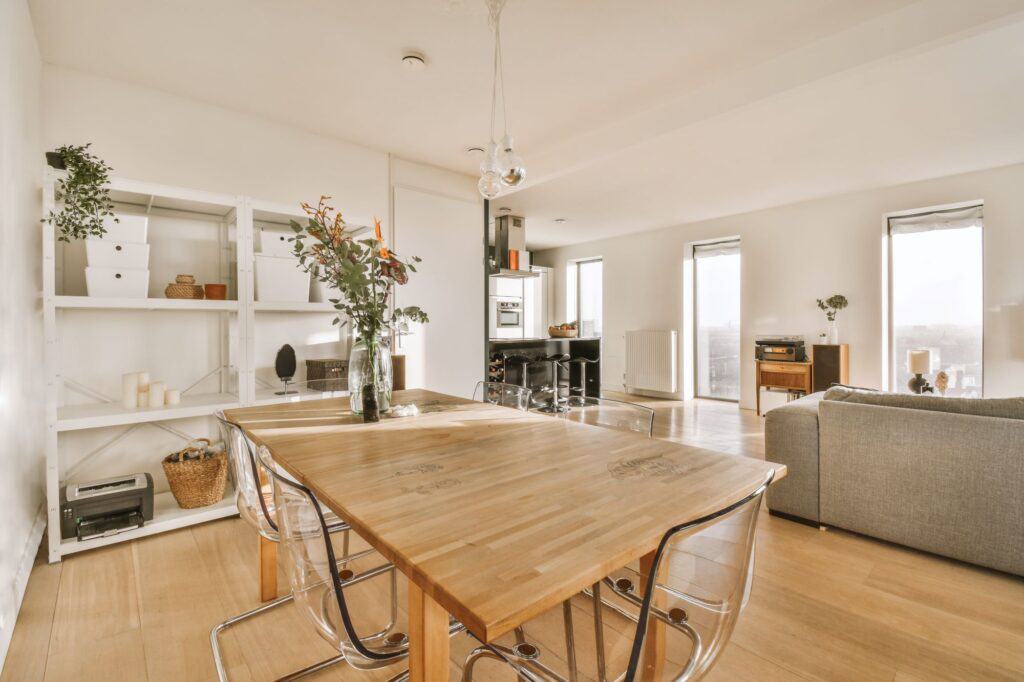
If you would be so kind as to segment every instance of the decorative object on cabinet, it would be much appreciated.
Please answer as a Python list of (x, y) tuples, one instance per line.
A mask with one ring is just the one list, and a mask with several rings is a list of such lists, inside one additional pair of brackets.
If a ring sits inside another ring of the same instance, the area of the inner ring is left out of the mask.
[(305, 361), (306, 367), (306, 378), (309, 388), (316, 391), (343, 391), (348, 390), (348, 361), (340, 359), (308, 359)]
[(69, 242), (73, 239), (83, 239), (89, 237), (102, 237), (106, 233), (105, 218), (118, 222), (114, 215), (108, 187), (110, 168), (105, 162), (87, 151), (92, 143), (81, 145), (66, 145), (46, 154), (48, 163), (55, 168), (67, 171), (67, 176), (59, 178), (56, 183), (56, 198), (64, 202), (59, 211), (51, 210), (42, 221), (57, 227), (59, 241)]
[(208, 283), (204, 285), (204, 292), (206, 300), (226, 300), (227, 294), (227, 285), (218, 283)]
[(945, 396), (947, 390), (949, 385), (949, 374), (943, 370), (936, 374), (934, 387), (939, 391), (942, 396)]
[(814, 344), (812, 348), (813, 374), (813, 387), (812, 392), (818, 392), (826, 390), (834, 385), (849, 385), (849, 344)]
[(275, 359), (275, 372), (280, 380), (284, 383), (284, 390), (274, 393), (277, 395), (288, 395), (296, 392), (288, 389), (289, 382), (293, 379), (297, 368), (296, 356), (294, 350), (289, 344), (285, 344), (279, 350)]
[(787, 362), (805, 362), (807, 358), (803, 336), (756, 336), (755, 341), (755, 359), (764, 361)]
[(180, 507), (184, 509), (189, 509), (208, 506), (219, 502), (224, 496), (227, 477), (227, 459), (223, 450), (212, 450), (210, 439), (200, 438), (192, 441), (183, 449), (169, 455), (163, 459), (162, 466), (174, 497)]
[(930, 372), (931, 360), (931, 353), (929, 349), (911, 349), (907, 351), (907, 365), (909, 372), (913, 375), (907, 384), (910, 391), (916, 394), (920, 394), (926, 392), (934, 392), (933, 388), (924, 377), (923, 375)]
[[(386, 246), (379, 221), (375, 219), (375, 239), (356, 240), (339, 212), (326, 203), (329, 197), (322, 196), (316, 208), (305, 203), (301, 206), (308, 216), (306, 226), (291, 220), (294, 236), (294, 252), (303, 271), (339, 290), (341, 298), (331, 300), (336, 310), (354, 324), (360, 341), (353, 346), (349, 361), (349, 382), (352, 412), (364, 414), (364, 421), (378, 421), (381, 408), (387, 411), (391, 390), (390, 333), (406, 331), (410, 323), (427, 324), (429, 316), (417, 306), (390, 309), (394, 287), (405, 284), (421, 259), (415, 256), (405, 262)], [(340, 314), (334, 323), (342, 324)]]
[(837, 313), (848, 306), (848, 300), (844, 295), (838, 294), (834, 294), (825, 300), (817, 299), (817, 306), (824, 312), (829, 323), (828, 338), (828, 342), (833, 345), (838, 344), (838, 329), (836, 321)]
[(203, 299), (204, 295), (203, 287), (195, 284), (195, 279), (193, 275), (180, 274), (176, 276), (175, 283), (168, 284), (165, 290), (165, 297), (172, 299), (190, 299), (199, 300)]

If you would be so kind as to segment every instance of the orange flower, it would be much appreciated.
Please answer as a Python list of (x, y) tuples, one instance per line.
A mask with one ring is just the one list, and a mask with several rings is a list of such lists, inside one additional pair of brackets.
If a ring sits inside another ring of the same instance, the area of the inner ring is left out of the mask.
[(383, 245), (383, 239), (380, 220), (377, 218), (374, 219), (374, 226), (376, 238), (381, 245), (379, 253), (381, 258), (388, 259), (390, 258), (390, 253), (386, 246)]

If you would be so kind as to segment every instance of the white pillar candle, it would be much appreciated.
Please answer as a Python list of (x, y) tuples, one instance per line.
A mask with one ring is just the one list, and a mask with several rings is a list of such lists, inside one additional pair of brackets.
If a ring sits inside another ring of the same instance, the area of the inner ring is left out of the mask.
[(129, 409), (135, 409), (138, 405), (138, 383), (139, 373), (135, 372), (122, 374), (122, 403), (124, 408)]
[(908, 350), (907, 361), (908, 365), (908, 369), (911, 374), (926, 374), (930, 372), (930, 350), (926, 349), (916, 349), (912, 350)]
[(150, 383), (150, 376), (149, 372), (138, 372), (138, 391), (141, 393), (148, 392)]
[(168, 389), (165, 393), (165, 405), (169, 406), (178, 405), (181, 400), (181, 394), (180, 390)]
[(149, 393), (147, 388), (147, 391), (140, 391), (137, 396), (137, 407), (142, 408), (147, 408), (149, 405)]
[(165, 390), (166, 390), (164, 382), (155, 381), (149, 384), (149, 407), (153, 408), (164, 407)]

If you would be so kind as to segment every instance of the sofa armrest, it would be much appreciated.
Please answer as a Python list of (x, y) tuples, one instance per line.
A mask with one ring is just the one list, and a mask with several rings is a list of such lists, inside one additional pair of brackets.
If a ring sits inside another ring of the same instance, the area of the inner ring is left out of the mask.
[(820, 435), (820, 510), (823, 523), (1000, 570), (1024, 575), (1024, 420), (957, 414), (825, 400), (819, 406)]
[(822, 393), (810, 395), (769, 411), (765, 418), (765, 460), (786, 465), (788, 470), (787, 476), (770, 487), (767, 494), (767, 505), (770, 510), (798, 517), (815, 523), (819, 522), (819, 434), (818, 407)]

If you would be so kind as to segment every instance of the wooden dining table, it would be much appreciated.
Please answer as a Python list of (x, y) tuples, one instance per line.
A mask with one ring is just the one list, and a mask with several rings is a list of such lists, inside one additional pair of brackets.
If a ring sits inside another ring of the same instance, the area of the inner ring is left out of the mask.
[(226, 418), (240, 425), (255, 443), (267, 446), (276, 463), (301, 482), (408, 578), (409, 666), (412, 680), (449, 680), (449, 613), (481, 640), (490, 642), (633, 561), (649, 562), (666, 529), (735, 503), (757, 489), (773, 470), (776, 481), (786, 474), (784, 466), (577, 422), (421, 390), (395, 391), (391, 404), (416, 404), (419, 414), (405, 417), (384, 416), (379, 423), (366, 423), (350, 411), (348, 397), (229, 409)]

